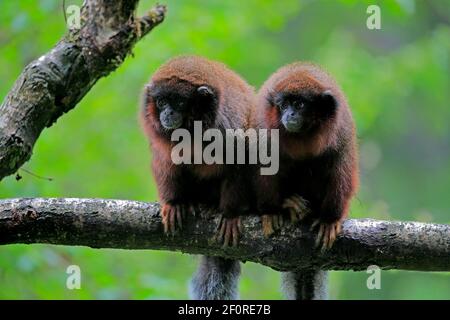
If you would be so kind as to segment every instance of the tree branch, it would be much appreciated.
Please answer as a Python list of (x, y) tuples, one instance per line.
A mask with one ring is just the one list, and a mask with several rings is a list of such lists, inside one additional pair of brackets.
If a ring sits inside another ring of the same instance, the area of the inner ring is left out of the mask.
[(98, 80), (117, 68), (130, 53), (134, 44), (144, 36), (154, 27), (163, 21), (166, 10), (165, 6), (157, 5), (141, 18), (136, 18), (134, 15), (138, 0), (86, 0), (81, 10), (81, 29), (71, 29), (66, 36), (49, 52), (31, 63), (26, 67), (0, 106), (0, 180), (6, 176), (15, 173), (31, 156), (34, 144), (45, 127), (49, 127), (61, 116), (73, 108), (86, 94)]
[(158, 204), (133, 201), (92, 199), (24, 199), (0, 200), (0, 244), (25, 243), (47, 243), (65, 245), (80, 245), (98, 248), (147, 249), (179, 251), (187, 253), (226, 257), (243, 261), (251, 261), (265, 265), (281, 271), (309, 269), (342, 270), (364, 270), (370, 265), (376, 265), (384, 269), (397, 269), (431, 271), (450, 271), (450, 226), (415, 222), (395, 222), (366, 219), (350, 219), (344, 223), (343, 232), (330, 251), (323, 253), (313, 248), (314, 244), (314, 235), (309, 231), (307, 226), (296, 227), (292, 226), (285, 227), (273, 237), (263, 238), (259, 217), (243, 217), (244, 232), (237, 248), (224, 248), (212, 241), (218, 217), (201, 214), (196, 217), (190, 217), (183, 223), (183, 231), (173, 237), (165, 237), (162, 230)]

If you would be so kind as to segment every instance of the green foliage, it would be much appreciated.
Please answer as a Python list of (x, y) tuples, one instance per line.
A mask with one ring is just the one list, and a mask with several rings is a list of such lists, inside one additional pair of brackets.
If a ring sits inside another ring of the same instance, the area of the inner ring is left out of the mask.
[[(352, 216), (448, 223), (450, 176), (450, 130), (448, 125), (450, 117), (450, 36), (448, 0), (417, 1), (412, 0), (378, 1), (382, 14), (382, 30), (367, 30), (366, 25), (366, 7), (374, 1), (341, 0), (337, 1), (260, 0), (238, 1), (170, 1), (166, 2), (169, 8), (167, 20), (137, 45), (134, 52), (116, 72), (98, 82), (78, 106), (41, 135), (35, 147), (33, 157), (24, 167), (39, 175), (53, 177), (53, 181), (38, 179), (20, 170), (23, 179), (6, 178), (0, 185), (0, 198), (21, 197), (96, 197), (157, 201), (157, 192), (149, 169), (150, 155), (146, 141), (137, 123), (141, 88), (160, 64), (175, 55), (194, 53), (223, 61), (236, 70), (257, 87), (279, 66), (297, 60), (308, 60), (321, 64), (335, 76), (346, 93), (356, 120), (361, 148), (361, 190), (352, 207)], [(13, 245), (0, 247), (0, 298), (74, 299), (111, 298), (154, 299), (187, 297), (187, 282), (196, 265), (196, 258), (178, 253), (147, 251), (105, 250), (39, 245)], [(60, 1), (48, 0), (33, 1), (29, 0), (14, 1), (0, 0), (0, 96), (4, 97), (25, 65), (50, 49), (66, 31)], [(331, 297), (341, 299), (450, 298), (450, 275), (445, 273), (419, 273), (396, 271), (382, 271), (382, 290), (367, 290), (365, 272), (333, 272), (331, 278)], [(247, 262), (241, 284), (242, 298), (280, 298), (277, 272)], [(70, 291), (65, 286), (67, 265), (78, 264), (82, 271), (82, 289)], [(154, 2), (142, 0), (138, 11), (143, 14)], [(67, 0), (66, 5), (82, 2)]]

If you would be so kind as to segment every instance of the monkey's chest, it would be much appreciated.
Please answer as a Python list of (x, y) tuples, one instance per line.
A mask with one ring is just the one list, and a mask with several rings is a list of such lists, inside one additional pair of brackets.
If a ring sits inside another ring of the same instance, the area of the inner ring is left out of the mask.
[(192, 165), (191, 170), (193, 174), (194, 175), (199, 179), (204, 179), (215, 178), (221, 175), (223, 169), (223, 165), (217, 164), (195, 164), (197, 165)]

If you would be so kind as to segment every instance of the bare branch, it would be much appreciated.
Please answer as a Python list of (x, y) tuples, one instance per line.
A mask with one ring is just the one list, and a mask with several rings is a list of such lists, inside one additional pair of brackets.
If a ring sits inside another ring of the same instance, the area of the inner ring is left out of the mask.
[(71, 30), (51, 51), (29, 64), (24, 70), (0, 106), (0, 179), (17, 171), (31, 156), (34, 144), (45, 127), (49, 127), (62, 115), (75, 107), (97, 81), (117, 68), (131, 52), (134, 44), (156, 26), (162, 22), (165, 16), (166, 8), (160, 5), (156, 6), (140, 19), (134, 16), (138, 0), (87, 0), (81, 10), (82, 25), (80, 29)]
[(370, 265), (376, 265), (384, 269), (398, 269), (432, 271), (450, 271), (450, 226), (415, 222), (395, 222), (366, 219), (350, 219), (344, 223), (343, 232), (329, 252), (323, 253), (313, 248), (314, 236), (306, 226), (295, 227), (291, 226), (285, 227), (273, 237), (263, 238), (259, 217), (250, 216), (243, 218), (244, 231), (239, 246), (235, 248), (223, 248), (212, 241), (218, 217), (201, 214), (196, 217), (189, 217), (183, 227), (183, 231), (173, 237), (164, 236), (161, 226), (158, 204), (133, 201), (93, 199), (37, 199), (9, 199), (0, 201), (0, 244), (25, 243), (47, 243), (65, 245), (79, 245), (97, 248), (147, 249), (179, 251), (187, 253), (226, 257), (243, 261), (253, 261), (283, 271), (306, 269), (349, 270), (364, 270)]

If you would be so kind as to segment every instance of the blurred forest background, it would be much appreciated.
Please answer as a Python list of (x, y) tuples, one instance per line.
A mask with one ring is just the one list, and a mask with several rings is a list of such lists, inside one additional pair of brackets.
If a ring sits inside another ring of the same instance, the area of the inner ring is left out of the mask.
[[(42, 134), (36, 145), (32, 159), (23, 167), (39, 175), (53, 177), (53, 181), (38, 179), (20, 170), (23, 179), (7, 178), (0, 183), (0, 198), (23, 197), (97, 197), (157, 201), (157, 192), (149, 170), (150, 152), (137, 120), (141, 89), (158, 66), (175, 55), (192, 53), (223, 61), (243, 75), (256, 88), (278, 67), (296, 60), (309, 60), (320, 64), (335, 76), (347, 94), (357, 124), (361, 158), (361, 189), (351, 209), (351, 217), (450, 223), (450, 4), (450, 0), (324, 1), (299, 0), (195, 1), (164, 0), (169, 10), (165, 21), (135, 47), (134, 54), (114, 73), (98, 82), (78, 106)], [(142, 299), (187, 298), (187, 283), (196, 266), (197, 257), (177, 253), (150, 251), (98, 250), (86, 248), (43, 245), (12, 245), (0, 247), (0, 298), (7, 299)], [(24, 67), (50, 49), (66, 31), (61, 0), (0, 0), (0, 98), (4, 97)], [(331, 272), (330, 296), (337, 299), (450, 299), (450, 273), (435, 273), (396, 271), (382, 271), (381, 290), (367, 290), (366, 272)], [(249, 299), (281, 299), (278, 272), (246, 262), (241, 283), (241, 297)], [(66, 290), (66, 267), (72, 264), (80, 265), (82, 273), (82, 290)], [(376, 3), (381, 6), (382, 30), (367, 30), (367, 5)], [(141, 14), (155, 3), (141, 0), (139, 8)], [(82, 1), (66, 0), (66, 6)]]

